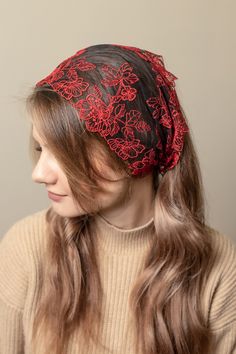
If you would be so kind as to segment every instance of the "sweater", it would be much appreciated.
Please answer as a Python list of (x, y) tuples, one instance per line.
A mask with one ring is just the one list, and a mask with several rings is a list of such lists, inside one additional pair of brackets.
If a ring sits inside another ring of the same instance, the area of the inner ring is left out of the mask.
[[(16, 221), (8, 230), (0, 241), (0, 354), (33, 354), (30, 347), (30, 337), (35, 300), (37, 297), (39, 273), (40, 269), (39, 265), (44, 256), (45, 240), (47, 236), (45, 227), (46, 223), (45, 216), (47, 209), (43, 209)], [(144, 264), (145, 254), (151, 245), (151, 235), (154, 229), (154, 222), (153, 218), (144, 225), (130, 229), (124, 229), (116, 227), (100, 216), (97, 219), (99, 263), (102, 285), (104, 291), (103, 320), (101, 324), (102, 342), (116, 354), (136, 354), (134, 350), (134, 329), (130, 324), (130, 316), (128, 300), (128, 296), (134, 281)], [(214, 245), (217, 254), (204, 293), (203, 302), (205, 316), (215, 335), (215, 348), (212, 354), (236, 354), (236, 249), (232, 239), (211, 228), (213, 234)], [(85, 343), (79, 333), (75, 336), (70, 338), (67, 354), (105, 354), (101, 347), (95, 347), (92, 340), (91, 344)]]

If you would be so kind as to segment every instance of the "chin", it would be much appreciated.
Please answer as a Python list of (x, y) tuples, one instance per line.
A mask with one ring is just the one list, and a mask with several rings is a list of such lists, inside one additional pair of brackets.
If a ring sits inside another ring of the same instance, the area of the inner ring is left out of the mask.
[(52, 207), (55, 212), (56, 213), (61, 216), (64, 217), (71, 218), (81, 216), (86, 214), (87, 213), (82, 210), (77, 210), (79, 209), (74, 207), (69, 208), (68, 206), (63, 205), (59, 205), (55, 203), (53, 203)]

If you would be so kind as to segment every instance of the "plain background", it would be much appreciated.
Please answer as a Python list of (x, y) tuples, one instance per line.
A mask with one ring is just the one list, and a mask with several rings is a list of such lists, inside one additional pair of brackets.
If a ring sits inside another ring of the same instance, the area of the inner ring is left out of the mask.
[(235, 136), (236, 122), (236, 97), (235, 86), (236, 72), (235, 68), (236, 58), (236, 27), (235, 23), (236, 4), (235, 0), (161, 0), (79, 1), (42, 0), (38, 1), (21, 0), (13, 2), (0, 1), (1, 74), (1, 121), (0, 138), (1, 144), (0, 161), (1, 167), (0, 238), (9, 227), (18, 220), (50, 205), (44, 185), (35, 184), (31, 179), (32, 168), (29, 153), (29, 122), (25, 112), (24, 99), (36, 82), (50, 73), (60, 62), (86, 46), (102, 43), (115, 43), (140, 47), (162, 55), (167, 69), (177, 76), (176, 88), (179, 99), (187, 115), (196, 149), (199, 157), (206, 195), (208, 224), (236, 241), (235, 189), (236, 175), (236, 140)]

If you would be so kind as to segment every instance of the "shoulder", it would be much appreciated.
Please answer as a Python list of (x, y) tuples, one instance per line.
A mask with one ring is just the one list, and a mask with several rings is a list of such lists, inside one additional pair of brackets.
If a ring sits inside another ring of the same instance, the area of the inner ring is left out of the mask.
[(26, 216), (16, 221), (7, 231), (0, 240), (0, 249), (2, 252), (10, 247), (10, 248), (14, 249), (18, 249), (18, 252), (24, 252), (27, 250), (24, 248), (31, 245), (29, 244), (41, 234), (45, 232), (46, 222), (46, 213), (48, 209), (43, 209), (41, 210)]
[(232, 239), (227, 235), (218, 231), (218, 230), (211, 228), (209, 228), (211, 238), (212, 242), (214, 257), (214, 261), (213, 265), (218, 274), (218, 278), (221, 278), (224, 274), (224, 277), (227, 273), (229, 276), (232, 270), (234, 275), (236, 275), (236, 244), (234, 240)]
[(43, 223), (46, 216), (46, 213), (48, 209), (46, 208), (28, 215), (18, 220), (11, 226), (9, 228), (5, 234), (0, 240), (0, 242), (5, 238), (7, 238), (12, 237), (8, 235), (12, 235), (12, 231), (18, 231), (30, 230), (32, 226), (33, 227), (39, 223)]
[(8, 305), (21, 310), (23, 307), (28, 285), (29, 275), (32, 270), (37, 258), (35, 256), (37, 252), (42, 246), (42, 241), (45, 237), (46, 217), (46, 213), (48, 209), (44, 209), (24, 217), (16, 221), (7, 231), (0, 240), (0, 296), (1, 300), (6, 302)]
[(236, 243), (227, 235), (222, 233), (217, 230), (210, 228), (209, 230), (211, 235), (214, 254), (213, 261), (211, 265), (211, 269), (207, 283), (206, 289), (206, 293), (208, 293), (208, 309), (209, 321), (211, 328), (215, 330), (226, 327), (236, 321)]

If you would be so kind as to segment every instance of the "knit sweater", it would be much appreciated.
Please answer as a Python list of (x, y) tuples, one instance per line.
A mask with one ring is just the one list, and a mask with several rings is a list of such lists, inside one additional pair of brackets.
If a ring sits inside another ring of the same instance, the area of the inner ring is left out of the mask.
[[(12, 225), (0, 241), (0, 354), (32, 354), (29, 340), (32, 326), (33, 312), (38, 291), (39, 265), (44, 256), (45, 241), (47, 236), (45, 226), (46, 208), (19, 220)], [(102, 342), (116, 354), (136, 354), (134, 350), (134, 329), (130, 324), (130, 315), (128, 297), (134, 281), (144, 264), (145, 254), (150, 248), (154, 223), (153, 219), (141, 226), (129, 230), (116, 227), (100, 216), (97, 223), (99, 266), (104, 294), (104, 301), (102, 309), (103, 315), (103, 320), (101, 324)], [(204, 292), (203, 302), (205, 316), (215, 335), (215, 348), (211, 354), (236, 354), (236, 246), (230, 238), (212, 229), (215, 250), (217, 255)], [(67, 354), (104, 354), (104, 351), (92, 344), (84, 343), (82, 337), (78, 334), (70, 339)]]

